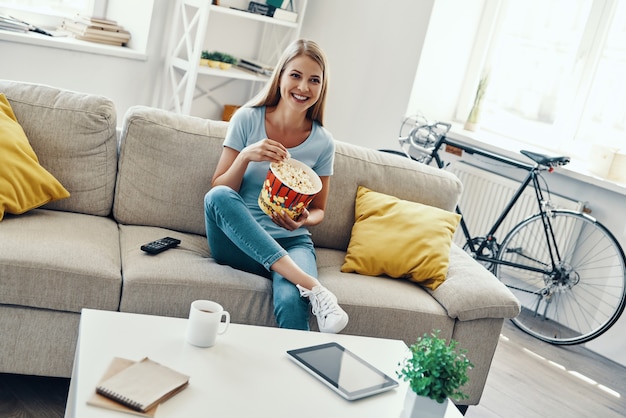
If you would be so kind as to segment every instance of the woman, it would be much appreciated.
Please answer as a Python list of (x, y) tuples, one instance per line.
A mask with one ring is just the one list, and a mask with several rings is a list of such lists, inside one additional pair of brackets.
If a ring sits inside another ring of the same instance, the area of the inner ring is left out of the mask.
[[(332, 137), (322, 126), (327, 84), (327, 68), (325, 55), (316, 43), (298, 39), (285, 50), (268, 84), (258, 97), (237, 111), (232, 117), (225, 140), (223, 151), (212, 180), (212, 188), (205, 197), (205, 218), (208, 242), (216, 262), (271, 278), (273, 285), (274, 312), (279, 327), (308, 330), (308, 298), (322, 332), (338, 333), (347, 325), (348, 315), (338, 306), (336, 297), (317, 280), (316, 255), (307, 227), (322, 222), (329, 191), (329, 180), (333, 170), (334, 144)], [(270, 163), (283, 161), (291, 156), (310, 166), (322, 179), (322, 188), (306, 210), (294, 221), (286, 213), (277, 213), (270, 217), (260, 209), (257, 202)]]

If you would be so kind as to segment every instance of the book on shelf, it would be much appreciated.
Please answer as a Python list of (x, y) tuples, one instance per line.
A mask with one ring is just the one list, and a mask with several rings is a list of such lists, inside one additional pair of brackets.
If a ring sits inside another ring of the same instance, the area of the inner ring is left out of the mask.
[(274, 68), (265, 64), (253, 60), (245, 59), (239, 59), (237, 65), (239, 67), (263, 75), (269, 76), (273, 73)]
[(290, 6), (289, 5), (291, 0), (266, 0), (266, 3), (271, 6), (277, 8), (281, 8), (285, 9)]
[(248, 8), (249, 12), (266, 16), (275, 18), (281, 20), (292, 22), (297, 22), (298, 15), (296, 12), (280, 8), (275, 7), (269, 4), (265, 4), (253, 1), (250, 1)]
[(272, 8), (270, 5), (253, 1), (250, 1), (248, 5), (248, 11), (252, 13), (258, 14), (266, 16), (270, 16), (270, 12)]
[(129, 42), (131, 36), (130, 32), (125, 29), (112, 20), (77, 15), (72, 18), (64, 19), (60, 29), (65, 31), (72, 36), (77, 39), (114, 45), (118, 46), (122, 46)]
[(295, 12), (291, 11), (281, 8), (275, 8), (272, 17), (276, 19), (292, 22), (296, 22), (299, 15)]
[(154, 417), (159, 404), (169, 399), (187, 387), (189, 380), (188, 376), (147, 358), (137, 362), (131, 360), (115, 357), (110, 364), (101, 380), (97, 385), (95, 393), (86, 403), (90, 405), (142, 416)]
[(100, 27), (105, 29), (109, 29), (113, 30), (119, 27), (117, 21), (109, 19), (89, 16), (84, 15), (80, 14), (76, 14), (73, 20), (77, 22), (83, 23), (90, 26), (95, 26)]
[(82, 24), (81, 23), (69, 20), (65, 20), (63, 23), (63, 28), (70, 32), (81, 35), (85, 36), (90, 35), (94, 35), (112, 39), (118, 39), (124, 42), (128, 42), (130, 39), (130, 33), (122, 28), (118, 28), (117, 30), (113, 30), (103, 29), (99, 27), (95, 26), (90, 26)]
[(114, 46), (124, 46), (125, 43), (108, 38), (104, 38), (91, 35), (84, 35), (86, 36), (75, 34), (70, 34), (70, 36), (76, 39), (91, 42), (104, 44)]

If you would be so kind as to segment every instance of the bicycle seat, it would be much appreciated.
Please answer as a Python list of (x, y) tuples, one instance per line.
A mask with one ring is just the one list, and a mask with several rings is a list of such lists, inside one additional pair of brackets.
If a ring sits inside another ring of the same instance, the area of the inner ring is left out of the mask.
[(553, 157), (543, 154), (533, 152), (525, 150), (521, 150), (520, 152), (538, 164), (549, 167), (553, 167), (567, 165), (570, 161), (570, 157), (564, 156), (559, 156)]

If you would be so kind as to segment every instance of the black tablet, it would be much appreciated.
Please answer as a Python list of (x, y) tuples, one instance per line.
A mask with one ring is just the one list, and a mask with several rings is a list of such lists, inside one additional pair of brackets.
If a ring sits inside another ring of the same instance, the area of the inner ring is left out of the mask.
[(380, 393), (398, 387), (398, 382), (393, 379), (364, 360), (337, 343), (333, 342), (324, 344), (286, 351), (290, 358), (343, 397), (349, 400), (354, 400)]

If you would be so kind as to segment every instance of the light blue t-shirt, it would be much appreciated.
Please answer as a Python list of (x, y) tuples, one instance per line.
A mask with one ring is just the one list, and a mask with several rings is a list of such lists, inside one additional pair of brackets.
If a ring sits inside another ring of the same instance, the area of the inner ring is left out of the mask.
[[(250, 162), (244, 174), (239, 193), (258, 223), (275, 238), (291, 237), (310, 233), (304, 226), (294, 231), (289, 231), (276, 225), (258, 206), (258, 198), (269, 167), (270, 162)], [(304, 142), (293, 148), (288, 149), (291, 157), (302, 162), (310, 167), (320, 176), (329, 176), (333, 174), (333, 168), (335, 145), (331, 134), (322, 126), (318, 122), (314, 122), (311, 133)], [(239, 151), (248, 146), (268, 137), (265, 128), (265, 113), (266, 107), (242, 107), (231, 118), (224, 145)]]

